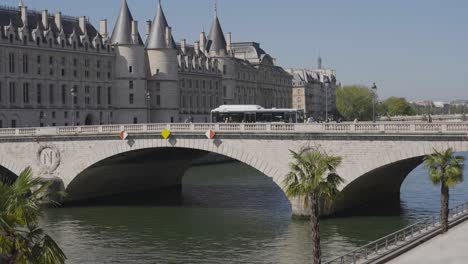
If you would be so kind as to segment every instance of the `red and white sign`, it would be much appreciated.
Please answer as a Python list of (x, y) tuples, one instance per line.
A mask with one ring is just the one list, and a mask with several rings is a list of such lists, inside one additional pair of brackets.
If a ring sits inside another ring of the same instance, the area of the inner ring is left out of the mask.
[(122, 140), (126, 140), (127, 139), (129, 135), (127, 131), (121, 131), (119, 134), (119, 135)]
[(211, 129), (209, 130), (205, 133), (205, 136), (209, 139), (213, 139), (215, 135), (215, 134), (214, 130)]

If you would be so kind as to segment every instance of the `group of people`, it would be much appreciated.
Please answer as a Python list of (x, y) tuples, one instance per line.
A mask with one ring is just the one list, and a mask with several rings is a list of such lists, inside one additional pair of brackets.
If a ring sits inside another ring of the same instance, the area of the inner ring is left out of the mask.
[(323, 120), (321, 119), (323, 118), (318, 118), (316, 121), (312, 115), (305, 120), (307, 124), (308, 123), (331, 123), (335, 122), (336, 123), (340, 123), (342, 122), (341, 118), (336, 119), (336, 121), (333, 117), (331, 118), (327, 118)]

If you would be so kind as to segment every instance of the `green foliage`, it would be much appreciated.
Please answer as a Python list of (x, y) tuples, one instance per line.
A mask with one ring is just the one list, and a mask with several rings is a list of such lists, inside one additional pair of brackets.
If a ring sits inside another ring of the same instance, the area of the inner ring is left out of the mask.
[(0, 261), (5, 258), (7, 263), (32, 264), (58, 264), (65, 263), (66, 256), (52, 238), (45, 234), (42, 229), (38, 227), (38, 218), (41, 216), (43, 205), (54, 203), (47, 198), (47, 191), (50, 185), (42, 182), (40, 178), (33, 178), (31, 168), (26, 168), (12, 184), (0, 182)]
[(345, 181), (336, 174), (336, 168), (343, 162), (341, 157), (330, 156), (317, 149), (303, 149), (298, 152), (290, 151), (294, 161), (289, 164), (290, 170), (284, 181), (287, 196), (293, 198), (298, 198), (303, 200), (306, 207), (308, 206), (310, 195), (313, 193), (317, 193), (320, 198), (325, 202), (331, 202), (339, 192), (337, 187)]
[(372, 116), (374, 95), (373, 91), (369, 87), (363, 86), (353, 85), (355, 86), (345, 86), (337, 90), (336, 95), (336, 102), (337, 110), (344, 120), (352, 121), (357, 118), (360, 121), (367, 121), (372, 120)]
[(464, 156), (455, 156), (453, 150), (450, 148), (442, 152), (435, 150), (433, 154), (429, 155), (424, 158), (425, 167), (429, 169), (429, 174), (431, 181), (435, 184), (443, 184), (447, 187), (453, 187), (464, 180), (463, 174), (464, 164)]
[(410, 103), (404, 98), (395, 97), (391, 97), (387, 99), (382, 103), (382, 108), (379, 112), (383, 115), (390, 116), (397, 116), (412, 115), (416, 114)]

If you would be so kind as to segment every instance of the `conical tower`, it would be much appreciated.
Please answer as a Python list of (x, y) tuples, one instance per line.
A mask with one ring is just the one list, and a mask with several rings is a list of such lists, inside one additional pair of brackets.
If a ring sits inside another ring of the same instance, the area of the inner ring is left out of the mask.
[(217, 13), (217, 9), (215, 6), (215, 15), (208, 38), (206, 49), (210, 55), (211, 56), (225, 56), (227, 53), (227, 45), (226, 41)]
[[(121, 111), (117, 110), (114, 113), (112, 123), (144, 123), (148, 121), (147, 115), (146, 98), (146, 71), (144, 62), (145, 58), (144, 46), (138, 30), (138, 22), (134, 20), (131, 13), (126, 0), (122, 0), (122, 5), (110, 40), (116, 52), (115, 79), (114, 85), (111, 89), (112, 106), (118, 109), (126, 109)], [(132, 112), (127, 110), (132, 108)]]
[(160, 1), (159, 3), (157, 13), (151, 26), (150, 33), (146, 41), (147, 77), (148, 82), (147, 86), (151, 95), (151, 122), (179, 122), (179, 110), (180, 94), (178, 84), (178, 66), (176, 46), (172, 36), (172, 30), (167, 21)]

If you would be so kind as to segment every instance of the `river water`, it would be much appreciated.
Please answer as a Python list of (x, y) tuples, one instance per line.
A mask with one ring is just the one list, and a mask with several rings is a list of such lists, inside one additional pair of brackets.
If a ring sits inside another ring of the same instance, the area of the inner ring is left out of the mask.
[[(191, 168), (186, 174), (181, 197), (165, 194), (163, 199), (161, 195), (150, 193), (128, 197), (117, 197), (112, 204), (91, 205), (48, 210), (41, 221), (47, 232), (55, 239), (65, 252), (69, 263), (278, 263), (311, 263), (311, 247), (309, 225), (307, 221), (290, 219), (290, 207), (286, 198), (282, 192), (270, 179), (258, 172), (240, 163), (229, 163)], [(323, 253), (326, 259), (340, 254), (397, 230), (422, 217), (439, 213), (439, 188), (430, 184), (426, 171), (421, 166), (409, 175), (402, 187), (400, 210), (383, 209), (377, 212), (332, 219), (326, 219), (321, 222), (321, 229)], [(468, 201), (468, 181), (452, 190), (451, 199), (453, 205)], [(467, 168), (464, 175), (468, 175)]]

